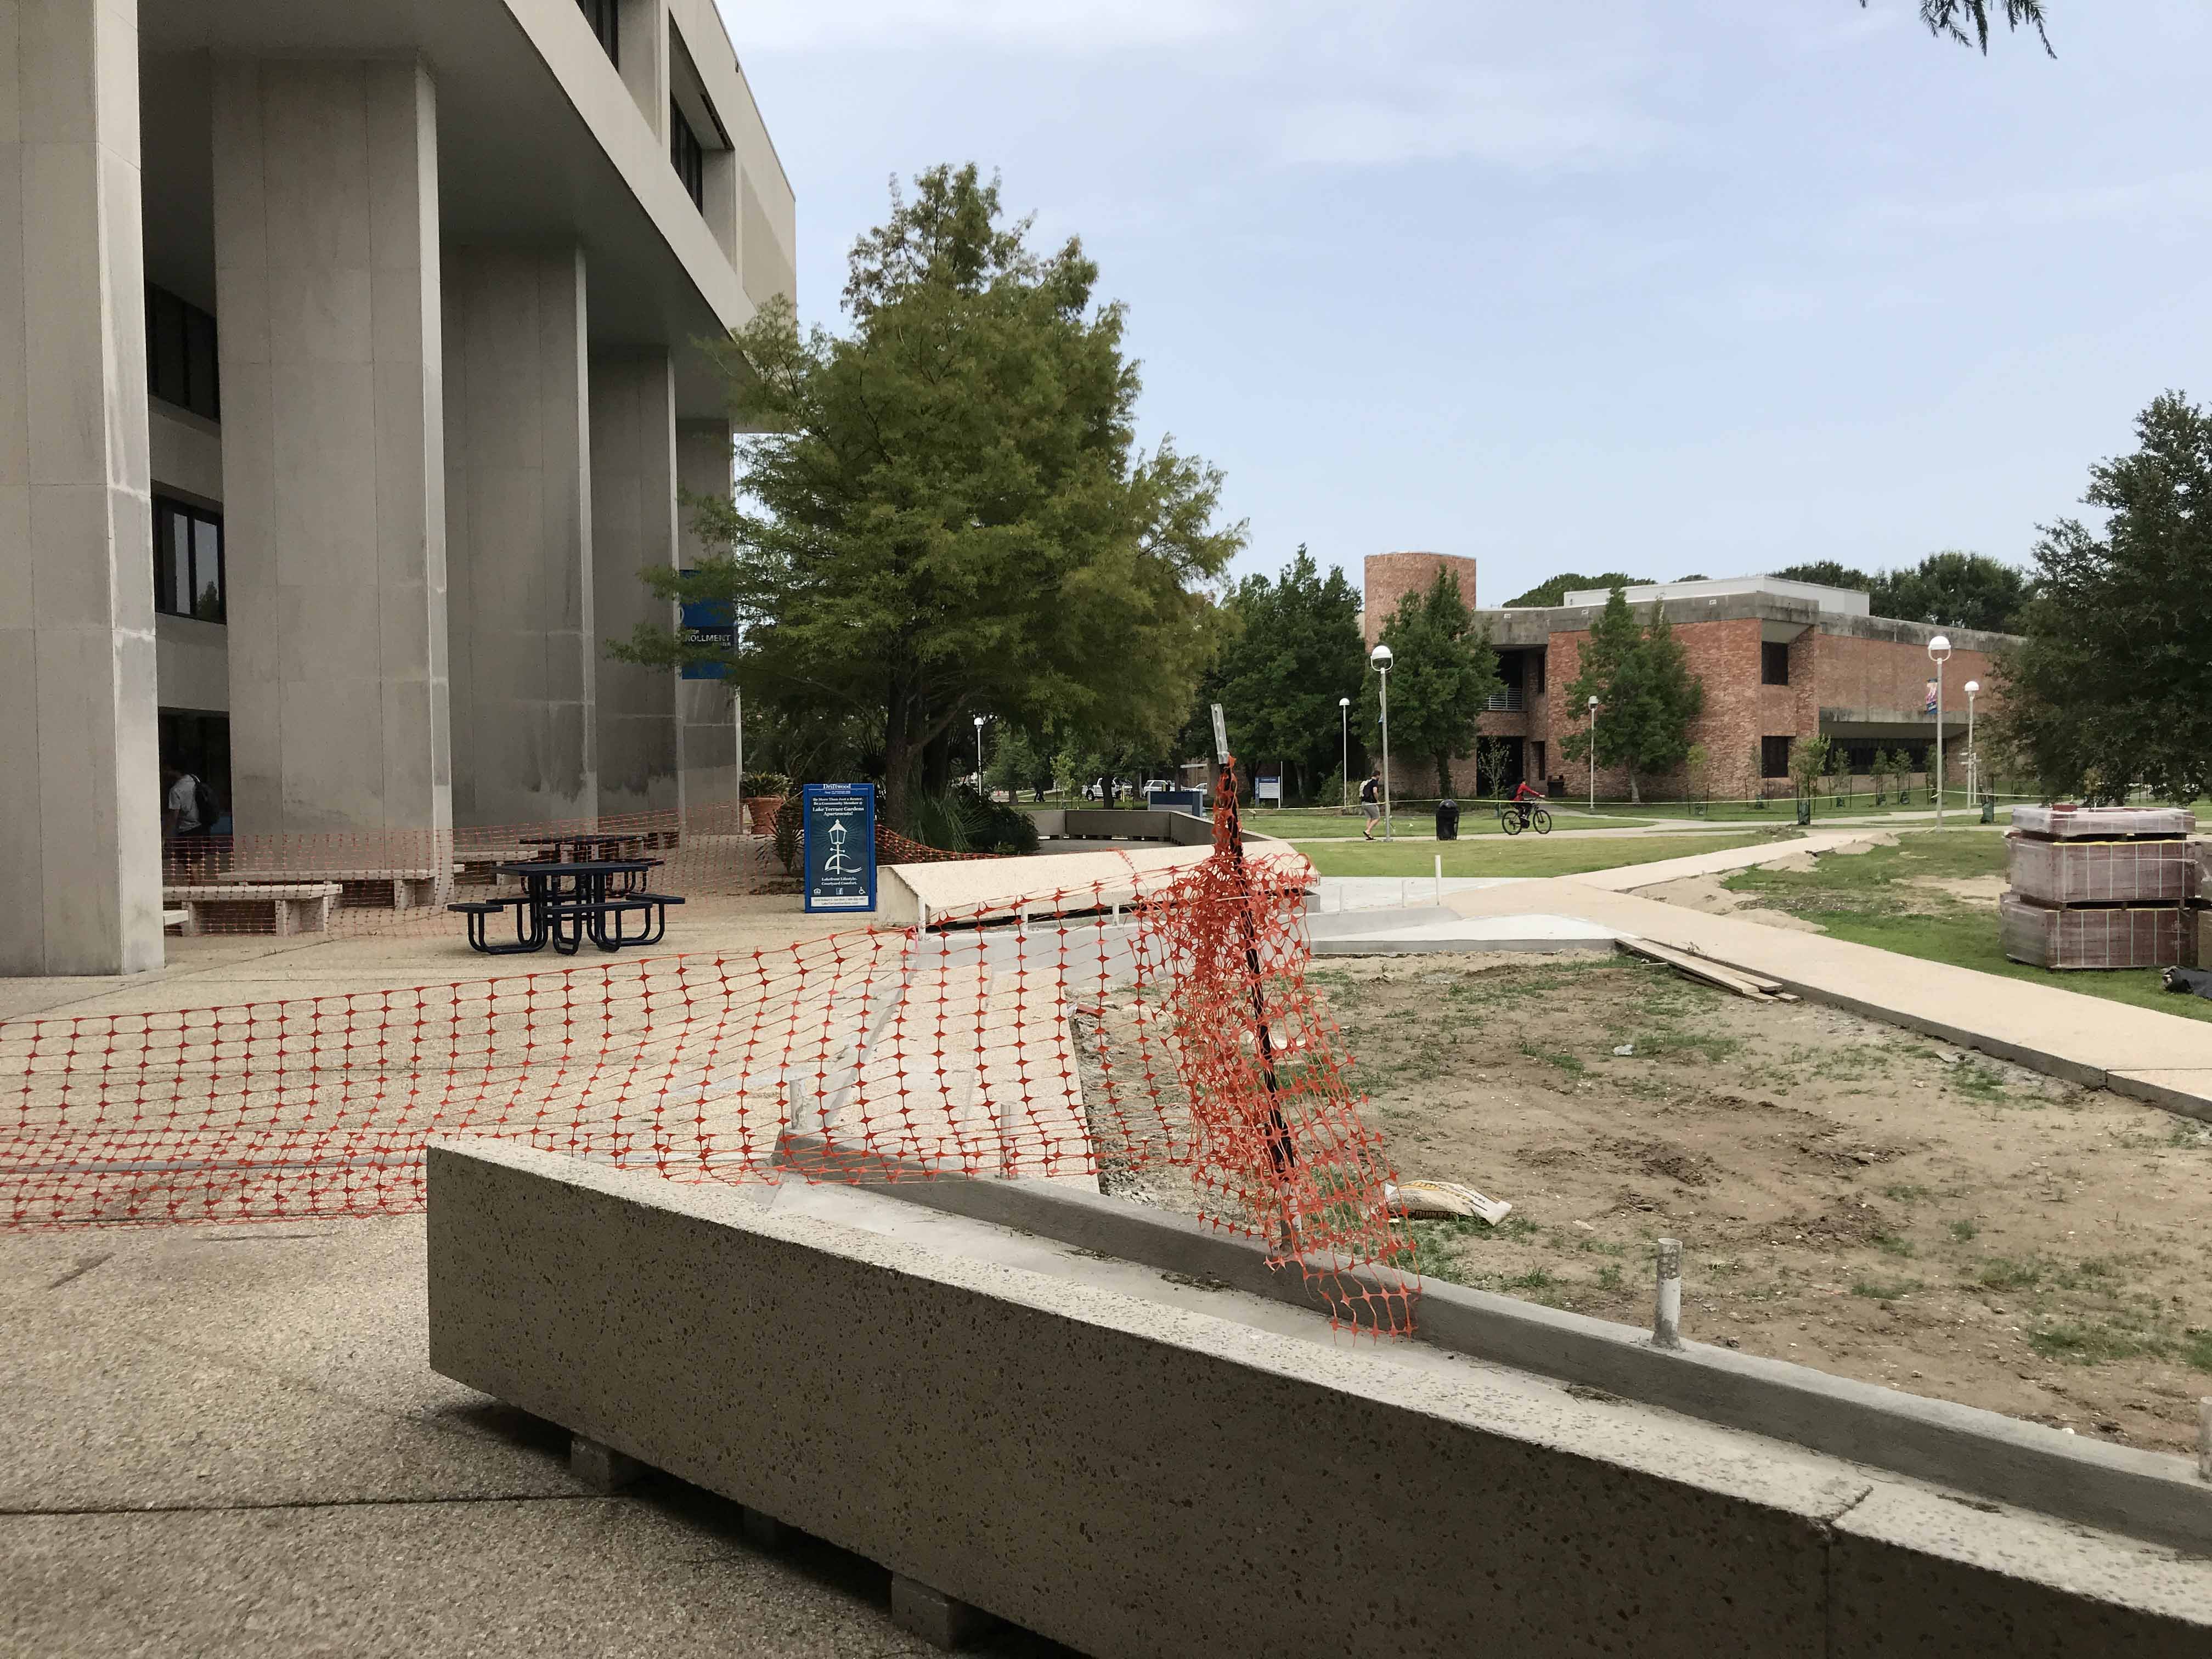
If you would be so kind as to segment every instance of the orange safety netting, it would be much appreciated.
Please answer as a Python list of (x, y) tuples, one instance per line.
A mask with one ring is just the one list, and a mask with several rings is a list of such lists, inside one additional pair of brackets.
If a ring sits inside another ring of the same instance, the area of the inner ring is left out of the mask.
[(1382, 1148), (1364, 1122), (1335, 1029), (1306, 982), (1304, 861), (1247, 863), (1225, 793), (1204, 862), (1025, 898), (1015, 914), (952, 913), (919, 928), (858, 930), (754, 953), (648, 956), (562, 971), (175, 1012), (112, 1013), (0, 1023), (0, 1218), (15, 1228), (374, 1216), (421, 1208), (425, 1143), (442, 1135), (493, 1137), (687, 1182), (967, 1176), (1057, 1178), (1186, 1210), (1300, 1264), (1344, 1323), (1385, 1333), (1411, 1328), (1410, 1245), (1389, 1222)]

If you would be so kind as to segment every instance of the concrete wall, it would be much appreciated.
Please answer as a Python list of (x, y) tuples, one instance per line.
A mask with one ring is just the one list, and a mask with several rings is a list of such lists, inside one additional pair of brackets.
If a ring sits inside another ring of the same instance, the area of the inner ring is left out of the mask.
[(213, 154), (231, 659), (234, 811), (241, 832), (439, 830), (450, 824), (443, 425), (434, 93), (426, 71), (410, 62), (222, 60), (214, 71)]
[(597, 668), (585, 265), (579, 248), (544, 250), (473, 247), (448, 250), (444, 265), (447, 522), (454, 823), (476, 826), (589, 818), (599, 811), (593, 696)]
[[(685, 811), (722, 809), (735, 799), (733, 710), (729, 688), (720, 680), (678, 681), (678, 756), (681, 798)], [(678, 487), (686, 495), (728, 499), (732, 491), (731, 433), (726, 422), (684, 422), (677, 427), (677, 462)], [(709, 550), (694, 528), (694, 512), (687, 506), (678, 505), (678, 566), (690, 568)], [(748, 767), (758, 770), (759, 760), (749, 757)]]
[(115, 974), (161, 966), (159, 811), (141, 234), (137, 6), (129, 0), (19, 0), (0, 25), (0, 974)]
[(434, 1145), (428, 1166), (429, 1359), (441, 1374), (882, 1563), (894, 1571), (1096, 1656), (1615, 1651), (1655, 1656), (2199, 1653), (2212, 1633), (2212, 1566), (2019, 1512), (1982, 1513), (1858, 1467), (1618, 1401), (1586, 1401), (1510, 1371), (1407, 1364), (1385, 1349), (1317, 1341), (760, 1207), (743, 1189), (684, 1185), (501, 1144)]
[(604, 653), (607, 641), (626, 639), (640, 622), (670, 625), (675, 608), (652, 594), (639, 574), (648, 566), (665, 569), (675, 564), (678, 533), (672, 365), (666, 351), (596, 354), (591, 364), (591, 431), (594, 605), (598, 649), (594, 702), (600, 811), (610, 815), (675, 808), (678, 803), (676, 679), (669, 671), (647, 669), (609, 659)]

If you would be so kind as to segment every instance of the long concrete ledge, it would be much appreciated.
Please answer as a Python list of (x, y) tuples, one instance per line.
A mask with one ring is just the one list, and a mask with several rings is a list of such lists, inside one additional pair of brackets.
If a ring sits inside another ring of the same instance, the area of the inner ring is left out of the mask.
[(1504, 1371), (1407, 1364), (1385, 1346), (1325, 1345), (761, 1206), (744, 1189), (686, 1186), (503, 1144), (442, 1143), (428, 1154), (428, 1339), (433, 1368), (599, 1443), (884, 1563), (900, 1577), (1098, 1656), (1632, 1652), (1641, 1656), (2198, 1655), (2212, 1638), (2212, 1565), (2015, 1513), (1983, 1513), (1838, 1462), (1618, 1402), (1579, 1398)]
[[(1527, 1370), (1972, 1494), (2180, 1548), (2212, 1554), (2212, 1488), (2185, 1459), (2083, 1439), (1991, 1412), (1902, 1392), (1693, 1340), (1677, 1351), (1654, 1348), (1645, 1330), (1450, 1284), (1429, 1281), (1420, 1289), (1419, 1340), (1464, 1355)], [(970, 1180), (902, 1165), (895, 1179), (864, 1182), (868, 1190), (1086, 1249), (1328, 1312), (1330, 1303), (1296, 1270), (1271, 1268), (1261, 1246), (1176, 1213), (1044, 1182)], [(799, 1137), (787, 1143), (786, 1156), (798, 1166), (828, 1158), (819, 1141)]]

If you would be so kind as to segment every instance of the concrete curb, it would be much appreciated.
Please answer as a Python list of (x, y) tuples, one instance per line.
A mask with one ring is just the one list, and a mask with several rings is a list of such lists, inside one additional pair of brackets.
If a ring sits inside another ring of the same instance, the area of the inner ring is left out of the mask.
[[(1662, 1352), (1640, 1329), (1449, 1284), (1426, 1283), (1420, 1291), (1418, 1339), (1455, 1352), (1554, 1377), (2010, 1504), (2195, 1553), (2212, 1553), (2212, 1489), (2183, 1458), (2087, 1441), (1991, 1412), (1926, 1398), (1698, 1342)], [(1329, 1313), (1329, 1302), (1296, 1267), (1272, 1267), (1258, 1243), (1215, 1231), (1190, 1218), (1048, 1182), (975, 1180), (877, 1158), (870, 1164), (892, 1178), (860, 1182), (867, 1190), (1170, 1271), (1207, 1278), (1291, 1304)], [(855, 1167), (813, 1137), (790, 1138), (789, 1162), (852, 1176)], [(1322, 1268), (1319, 1284), (1362, 1276)]]

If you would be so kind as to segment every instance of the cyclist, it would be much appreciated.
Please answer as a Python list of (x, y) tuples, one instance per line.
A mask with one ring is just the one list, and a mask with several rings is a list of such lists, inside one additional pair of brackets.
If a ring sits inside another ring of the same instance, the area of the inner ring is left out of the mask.
[(1531, 821), (1531, 815), (1536, 805), (1547, 799), (1525, 779), (1517, 784), (1509, 803), (1518, 816), (1522, 828), (1528, 829)]

